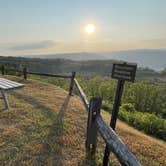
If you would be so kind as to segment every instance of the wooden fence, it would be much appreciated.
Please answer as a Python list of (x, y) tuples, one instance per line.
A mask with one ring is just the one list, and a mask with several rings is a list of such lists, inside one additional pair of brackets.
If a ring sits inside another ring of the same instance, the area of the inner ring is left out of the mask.
[(8, 72), (15, 72), (15, 73), (17, 72), (21, 74), (26, 81), (29, 74), (32, 75), (44, 76), (51, 77), (61, 78), (70, 79), (71, 81), (70, 80), (69, 91), (69, 95), (73, 94), (72, 93), (74, 83), (75, 73), (76, 72), (72, 72), (72, 74), (70, 75), (54, 74), (44, 73), (35, 72), (27, 71), (29, 70), (25, 67), (24, 66), (23, 70), (10, 69), (6, 69), (4, 65), (1, 67), (1, 74), (4, 75)]
[[(30, 72), (25, 68), (21, 71), (17, 70), (16, 72), (22, 72), (24, 79), (27, 79), (27, 75), (29, 74), (43, 76), (56, 77), (61, 78), (65, 78), (70, 79), (69, 91), (69, 95), (72, 95), (73, 88), (75, 84), (75, 86), (88, 113), (87, 127), (86, 142), (86, 148), (87, 152), (91, 155), (89, 156), (92, 157), (95, 155), (97, 146), (97, 137), (99, 132), (101, 136), (104, 140), (107, 146), (109, 151), (113, 152), (121, 164), (121, 165), (126, 166), (141, 166), (141, 164), (137, 159), (134, 154), (130, 151), (126, 144), (120, 139), (112, 128), (108, 125), (107, 125), (100, 114), (102, 99), (101, 97), (92, 97), (89, 103), (86, 96), (80, 85), (75, 77), (76, 73), (74, 72), (73, 71), (71, 75), (60, 75), (50, 74), (44, 73)], [(4, 65), (1, 69), (2, 75), (6, 74), (5, 73), (5, 69)], [(103, 166), (104, 166), (108, 165), (103, 162)]]
[(95, 97), (91, 98), (90, 103), (91, 104), (89, 104), (85, 94), (82, 89), (77, 80), (75, 78), (74, 80), (75, 84), (86, 109), (88, 112), (88, 118), (87, 133), (86, 146), (87, 150), (92, 152), (92, 155), (94, 155), (97, 145), (97, 136), (96, 132), (97, 130), (100, 134), (102, 138), (103, 138), (109, 149), (111, 151), (115, 154), (121, 164), (127, 166), (141, 166), (141, 164), (134, 155), (124, 143), (116, 134), (114, 130), (109, 126), (105, 122), (100, 114), (100, 111), (102, 99), (99, 97)]

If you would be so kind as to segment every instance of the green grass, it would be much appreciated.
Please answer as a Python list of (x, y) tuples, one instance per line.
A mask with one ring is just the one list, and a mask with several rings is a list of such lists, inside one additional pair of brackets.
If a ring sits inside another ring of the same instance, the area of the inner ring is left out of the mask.
[[(0, 102), (0, 147), (0, 165), (55, 165), (59, 166), (64, 165), (95, 165), (97, 166), (102, 164), (102, 159), (105, 145), (100, 136), (99, 138), (96, 157), (93, 161), (89, 160), (86, 154), (85, 145), (87, 118), (87, 114), (80, 100), (77, 96), (69, 97), (66, 91), (54, 85), (33, 80), (24, 81), (17, 77), (10, 77), (7, 78), (22, 82), (26, 85), (23, 89), (17, 90), (14, 94), (8, 95), (12, 110), (3, 110), (4, 106), (3, 102)], [(144, 133), (139, 132), (120, 121), (117, 122), (117, 132), (122, 140), (127, 144), (143, 165), (148, 166), (166, 165), (166, 161), (165, 160), (166, 156), (165, 149), (166, 151), (166, 146), (165, 142), (160, 141), (145, 135)], [(102, 111), (103, 118), (109, 123), (110, 117), (109, 113)], [(111, 157), (113, 165), (119, 165), (115, 157)]]
[[(166, 141), (166, 120), (154, 114), (145, 112), (140, 112), (136, 111), (133, 105), (129, 103), (124, 103), (120, 108), (120, 110), (118, 116), (119, 119), (125, 122), (131, 126), (141, 131), (143, 131), (147, 134), (152, 136), (163, 140)], [(112, 113), (113, 105), (112, 103), (103, 103), (102, 105), (102, 109), (103, 109), (111, 114)]]
[[(77, 97), (69, 97), (67, 92), (60, 88), (52, 85), (35, 81), (23, 81), (25, 84), (25, 88), (18, 90), (12, 95), (8, 95), (12, 110), (3, 110), (4, 106), (2, 101), (0, 104), (1, 111), (0, 116), (0, 130), (1, 134), (0, 139), (0, 165), (62, 165), (92, 165), (96, 163), (100, 165), (100, 154), (96, 156), (96, 160), (94, 161), (88, 160), (85, 149), (85, 139), (87, 115), (85, 110), (83, 106)], [(17, 78), (11, 77), (17, 80)]]
[(155, 136), (158, 138), (162, 139), (166, 141), (166, 120), (158, 117), (156, 115), (148, 113), (136, 112), (138, 111), (132, 112), (127, 112), (123, 110), (121, 110), (119, 114), (119, 118), (122, 120), (126, 122), (130, 125), (140, 130), (141, 130), (150, 135)]

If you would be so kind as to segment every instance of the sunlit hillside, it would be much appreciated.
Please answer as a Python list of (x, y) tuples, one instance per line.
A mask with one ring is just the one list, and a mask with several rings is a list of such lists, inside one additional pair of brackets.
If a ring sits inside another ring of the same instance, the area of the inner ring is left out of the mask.
[[(87, 158), (85, 148), (85, 140), (87, 120), (87, 114), (78, 96), (69, 97), (66, 91), (54, 85), (32, 80), (22, 81), (20, 77), (16, 77), (8, 76), (7, 78), (21, 82), (25, 84), (24, 88), (17, 91), (9, 96), (9, 99), (12, 109), (8, 110), (3, 110), (4, 105), (1, 101), (0, 106), (1, 111), (0, 114), (0, 165), (55, 165), (59, 166), (64, 165), (83, 165), (81, 166), (90, 165), (95, 165), (97, 166), (102, 164), (102, 157), (105, 146), (101, 138), (99, 139), (96, 158), (95, 160), (91, 161)], [(166, 165), (166, 143), (148, 136), (136, 130), (122, 122), (118, 120), (117, 127), (117, 132), (120, 137), (129, 147), (141, 162), (145, 166), (151, 166)], [(106, 112), (102, 111), (102, 115), (108, 123), (111, 115)], [(114, 157), (113, 162), (114, 165), (118, 165), (117, 161)]]

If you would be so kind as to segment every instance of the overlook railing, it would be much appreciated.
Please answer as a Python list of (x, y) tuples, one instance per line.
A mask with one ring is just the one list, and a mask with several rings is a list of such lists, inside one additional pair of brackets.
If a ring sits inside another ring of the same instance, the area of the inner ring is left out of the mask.
[(87, 131), (86, 148), (89, 152), (90, 150), (92, 154), (92, 157), (95, 153), (97, 145), (97, 131), (99, 132), (102, 138), (103, 138), (109, 149), (111, 151), (115, 154), (121, 164), (127, 166), (141, 166), (140, 162), (137, 160), (135, 156), (124, 143), (116, 134), (114, 130), (109, 126), (105, 122), (100, 114), (100, 111), (102, 100), (100, 97), (95, 97), (91, 98), (90, 103), (91, 104), (89, 104), (85, 94), (82, 89), (77, 80), (75, 78), (74, 81), (75, 84), (86, 109), (88, 112), (88, 120)]
[[(27, 79), (28, 74), (43, 76), (55, 77), (62, 78), (70, 79), (69, 91), (69, 95), (72, 95), (72, 92), (75, 84), (75, 86), (79, 94), (87, 112), (88, 112), (87, 128), (86, 141), (86, 149), (92, 159), (94, 155), (95, 155), (97, 146), (97, 137), (99, 132), (101, 136), (104, 140), (106, 144), (109, 151), (114, 153), (117, 158), (121, 164), (121, 165), (126, 166), (141, 166), (141, 164), (137, 159), (134, 154), (130, 151), (126, 144), (120, 139), (112, 128), (108, 125), (107, 125), (100, 114), (102, 99), (101, 97), (92, 97), (89, 103), (86, 96), (80, 85), (75, 77), (76, 73), (74, 72), (73, 71), (71, 75), (60, 75), (43, 73), (31, 72), (28, 71), (25, 67), (22, 71), (20, 70), (10, 70), (17, 72), (22, 73), (24, 79)], [(5, 73), (5, 68), (3, 65), (1, 69), (2, 75), (6, 74)], [(108, 165), (103, 162), (103, 166), (107, 166)]]

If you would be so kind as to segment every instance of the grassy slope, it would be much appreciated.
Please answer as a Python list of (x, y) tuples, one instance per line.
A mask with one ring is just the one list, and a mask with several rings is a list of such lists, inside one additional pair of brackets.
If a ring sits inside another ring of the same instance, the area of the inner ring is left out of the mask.
[[(13, 95), (9, 95), (9, 99), (12, 109), (4, 111), (3, 108), (4, 107), (3, 102), (0, 102), (0, 146), (0, 165), (100, 165), (102, 162), (102, 157), (104, 146), (102, 139), (99, 139), (96, 160), (91, 162), (87, 159), (84, 146), (86, 130), (87, 115), (81, 102), (78, 97), (69, 97), (67, 92), (60, 88), (53, 85), (30, 80), (25, 82), (25, 88), (16, 91)], [(166, 165), (166, 143), (163, 142), (150, 137), (138, 131), (119, 121), (117, 122), (117, 131), (120, 137), (127, 143), (130, 148), (136, 155), (143, 165), (148, 166)], [(109, 114), (105, 112), (101, 112), (107, 123), (109, 120)], [(10, 77), (11, 78), (18, 81), (18, 78)], [(117, 165), (115, 159), (114, 163)]]

